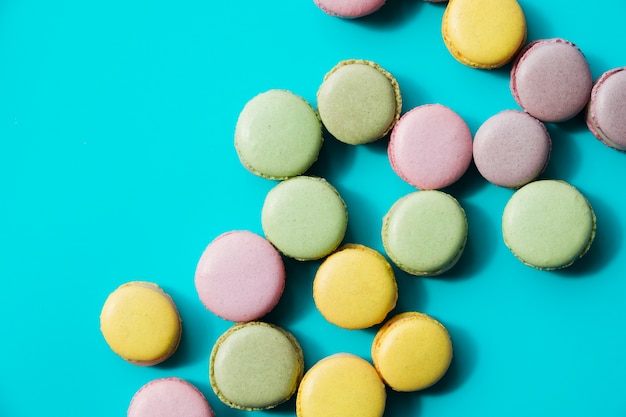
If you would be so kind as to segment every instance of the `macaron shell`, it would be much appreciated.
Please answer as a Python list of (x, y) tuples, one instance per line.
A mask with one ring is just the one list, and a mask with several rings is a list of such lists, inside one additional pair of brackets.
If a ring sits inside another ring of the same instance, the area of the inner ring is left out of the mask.
[(312, 366), (304, 376), (298, 390), (296, 401), (296, 416), (301, 417), (326, 417), (333, 416), (356, 417), (382, 417), (386, 403), (386, 394), (384, 385), (374, 367), (364, 359), (349, 353), (338, 353), (322, 359)]
[(194, 283), (200, 299), (206, 308), (218, 316), (231, 321), (242, 322), (255, 320), (265, 315), (275, 307), (283, 293), (285, 282), (285, 269), (281, 256), (271, 243), (261, 236), (249, 231), (241, 231), (226, 232), (212, 241), (203, 252), (196, 269)]
[(127, 361), (136, 365), (149, 366), (162, 362), (171, 356), (176, 350), (180, 341), (182, 331), (180, 315), (172, 299), (157, 285), (149, 282), (133, 281), (122, 285), (109, 295), (103, 306), (100, 316), (100, 325), (101, 331), (107, 343), (114, 352)]
[(382, 255), (376, 251), (363, 245), (352, 244), (346, 245), (327, 257), (318, 269), (313, 282), (313, 296), (317, 308), (328, 321), (340, 327), (348, 329), (361, 329), (370, 327), (383, 321), (389, 312), (395, 307), (398, 295), (397, 285), (392, 267)]
[(385, 0), (314, 0), (314, 2), (321, 10), (330, 15), (345, 18), (356, 18), (371, 14), (381, 8), (385, 4)]
[(516, 0), (450, 0), (445, 10), (442, 22), (442, 33), (445, 45), (453, 56), (462, 63), (471, 67), (489, 69), (500, 67), (511, 61), (524, 44), (527, 34), (525, 17), (522, 9)]
[(592, 133), (601, 141), (608, 146), (622, 151), (626, 150), (626, 67), (622, 67), (607, 71), (597, 80), (592, 90), (591, 97), (587, 114), (587, 124)]
[(129, 406), (127, 413), (127, 417), (211, 417), (215, 415), (203, 394), (193, 385), (187, 381), (179, 378), (171, 377), (167, 378), (162, 378), (151, 381), (139, 389), (133, 397)]
[(408, 392), (421, 390), (431, 386), (440, 380), (449, 368), (453, 354), (452, 343), (448, 332), (444, 326), (433, 318), (423, 313), (407, 312), (396, 316), (383, 325), (376, 335), (372, 345), (372, 357), (377, 370), (387, 385), (397, 391)]

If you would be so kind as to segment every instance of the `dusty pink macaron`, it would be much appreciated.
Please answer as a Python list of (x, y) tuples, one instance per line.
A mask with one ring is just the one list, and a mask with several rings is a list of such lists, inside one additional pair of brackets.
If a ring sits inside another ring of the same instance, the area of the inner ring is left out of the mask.
[(261, 236), (246, 230), (225, 232), (213, 240), (205, 249), (197, 265), (195, 275), (195, 286), (200, 299), (206, 308), (221, 318), (236, 322), (246, 322), (258, 319), (272, 310), (278, 302), (284, 289), (285, 281), (285, 270), (282, 257), (272, 244)]
[(543, 123), (526, 112), (515, 110), (505, 110), (487, 119), (474, 134), (473, 151), (474, 162), (480, 174), (490, 182), (496, 185), (509, 188), (518, 188), (537, 178), (544, 170), (549, 160), (551, 148), (551, 139), (547, 129)]
[(327, 14), (333, 16), (350, 19), (365, 16), (373, 13), (381, 8), (385, 4), (385, 0), (314, 0), (315, 5)]
[(455, 182), (467, 171), (472, 159), (472, 135), (467, 123), (455, 112), (442, 104), (428, 104), (416, 107), (403, 115), (393, 128), (388, 146), (388, 156), (392, 167), (398, 176), (418, 189), (439, 189), (447, 187)]
[(593, 81), (589, 65), (582, 51), (572, 42), (559, 38), (552, 38), (533, 41), (522, 50), (516, 59), (511, 70), (510, 87), (513, 97), (520, 106), (531, 115), (544, 122), (561, 122), (571, 119), (583, 110), (589, 101)]
[(173, 377), (154, 379), (147, 383), (136, 392), (131, 401), (127, 413), (127, 417), (177, 417), (181, 416), (190, 417), (214, 417), (214, 412), (208, 403), (204, 395), (192, 384), (184, 379)]
[(608, 146), (622, 151), (626, 151), (626, 67), (621, 67), (610, 70), (601, 75), (593, 87), (587, 111), (587, 124), (590, 130), (600, 141)]

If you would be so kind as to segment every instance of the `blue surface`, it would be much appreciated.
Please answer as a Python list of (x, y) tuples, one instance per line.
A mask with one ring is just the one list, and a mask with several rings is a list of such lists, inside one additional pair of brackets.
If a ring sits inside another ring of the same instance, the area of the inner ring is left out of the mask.
[[(362, 58), (376, 61), (396, 76), (402, 89), (405, 111), (420, 104), (440, 102), (460, 113), (474, 133), (485, 119), (504, 109), (517, 108), (508, 87), (510, 65), (490, 72), (463, 67), (447, 52), (439, 31), (445, 5), (413, 0), (390, 0), (377, 14), (350, 22), (325, 15), (310, 0), (269, 2), (151, 1), (4, 0), (0, 5), (0, 263), (3, 285), (0, 297), (0, 416), (123, 416), (136, 389), (153, 378), (176, 375), (197, 384), (219, 416), (246, 416), (221, 404), (210, 389), (207, 367), (212, 343), (231, 325), (205, 310), (194, 291), (193, 274), (202, 249), (218, 234), (235, 228), (261, 232), (260, 213), (264, 197), (275, 182), (255, 177), (240, 165), (233, 147), (234, 126), (241, 108), (253, 95), (271, 88), (286, 88), (315, 104), (315, 94), (324, 74), (341, 59)], [(581, 118), (548, 127), (553, 140), (552, 160), (542, 178), (567, 179), (590, 199), (598, 218), (597, 238), (589, 253), (572, 267), (558, 272), (538, 272), (519, 263), (502, 243), (499, 218), (512, 191), (487, 184), (472, 167), (458, 183), (447, 189), (466, 209), (470, 229), (467, 249), (455, 268), (439, 278), (416, 278), (397, 271), (400, 294), (396, 311), (418, 310), (432, 315), (449, 327), (456, 354), (447, 376), (434, 387), (419, 393), (389, 393), (386, 416), (623, 416), (626, 412), (626, 359), (624, 246), (626, 154), (604, 147), (588, 132)], [(132, 366), (112, 353), (99, 332), (99, 313), (106, 296), (120, 284), (136, 279), (155, 281), (175, 298), (185, 325), (180, 350), (168, 361), (151, 369)], [(386, 140), (357, 148), (327, 140), (312, 173), (324, 176), (339, 189), (349, 207), (347, 240), (382, 250), (380, 220), (394, 201), (412, 190), (391, 171), (386, 155)], [(560, 36), (576, 43), (587, 56), (595, 79), (607, 69), (626, 65), (623, 21), (626, 5), (622, 0), (606, 0), (591, 7), (588, 2), (565, 0), (521, 0), (528, 22), (528, 40)], [(375, 329), (346, 332), (325, 322), (312, 302), (311, 285), (317, 262), (286, 261), (288, 283), (279, 305), (266, 319), (291, 330), (303, 345), (307, 368), (326, 355), (346, 351), (368, 358)], [(274, 410), (254, 414), (294, 416), (293, 399)]]

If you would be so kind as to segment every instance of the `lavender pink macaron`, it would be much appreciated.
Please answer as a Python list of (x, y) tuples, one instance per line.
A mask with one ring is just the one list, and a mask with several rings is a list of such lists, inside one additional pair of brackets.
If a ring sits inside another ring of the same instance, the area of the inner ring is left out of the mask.
[(127, 413), (127, 417), (177, 417), (181, 416), (190, 417), (212, 417), (215, 415), (205, 397), (194, 385), (187, 381), (176, 377), (169, 377), (152, 380), (139, 389), (133, 397), (129, 406)]
[(324, 12), (329, 15), (348, 19), (361, 17), (373, 13), (381, 8), (385, 4), (385, 0), (314, 0), (314, 3)]
[(440, 104), (428, 104), (414, 108), (402, 116), (393, 128), (388, 147), (388, 155), (393, 170), (404, 180), (418, 189), (441, 189), (454, 183), (467, 171), (472, 159), (472, 134), (466, 122), (455, 112), (449, 108)]
[(281, 256), (271, 243), (261, 236), (249, 231), (242, 230), (224, 233), (212, 241), (205, 249), (197, 265), (195, 276), (195, 285), (200, 299), (207, 309), (222, 318), (236, 322), (246, 322), (258, 319), (266, 314), (276, 306), (283, 292), (285, 283), (285, 270)]
[(510, 87), (514, 98), (520, 107), (536, 118), (544, 122), (561, 122), (572, 118), (585, 108), (589, 100), (593, 82), (589, 65), (582, 51), (572, 42), (559, 38), (535, 40), (529, 44), (521, 51), (513, 65), (511, 72)]
[(593, 87), (587, 113), (587, 125), (596, 138), (608, 146), (622, 151), (626, 151), (626, 67), (611, 69), (600, 76)]
[(482, 176), (490, 182), (496, 185), (509, 188), (517, 188), (537, 178), (544, 170), (549, 160), (551, 148), (551, 139), (545, 126), (542, 122), (525, 112), (514, 110), (505, 110), (489, 118), (482, 124), (474, 135), (473, 150), (473, 157), (475, 165)]

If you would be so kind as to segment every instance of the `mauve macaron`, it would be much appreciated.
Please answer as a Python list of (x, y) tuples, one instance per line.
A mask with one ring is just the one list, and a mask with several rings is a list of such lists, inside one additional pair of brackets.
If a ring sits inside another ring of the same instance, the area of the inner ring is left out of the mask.
[(177, 417), (181, 416), (190, 417), (213, 417), (214, 413), (203, 394), (194, 385), (187, 381), (180, 378), (172, 377), (166, 377), (153, 380), (149, 382), (139, 389), (133, 397), (129, 406), (127, 413), (127, 417)]
[(428, 104), (414, 108), (402, 116), (393, 128), (388, 146), (388, 156), (392, 167), (398, 176), (418, 189), (441, 189), (454, 183), (467, 171), (472, 159), (472, 134), (466, 122), (455, 112), (449, 108), (440, 104)]
[(537, 178), (544, 170), (549, 160), (551, 148), (551, 139), (545, 126), (542, 122), (525, 112), (514, 110), (505, 110), (489, 118), (482, 124), (474, 135), (473, 150), (473, 156), (474, 162), (480, 174), (490, 182), (496, 185), (509, 188), (517, 188)]
[(535, 40), (527, 45), (520, 53), (514, 63), (511, 72), (510, 87), (514, 98), (520, 107), (536, 118), (544, 122), (561, 122), (573, 118), (586, 106), (589, 100), (593, 82), (589, 65), (582, 51), (572, 42), (559, 38)]
[(317, 6), (328, 15), (349, 19), (361, 17), (373, 13), (379, 9), (385, 4), (385, 0), (314, 0), (315, 5)]
[(608, 146), (622, 151), (626, 150), (626, 67), (611, 69), (600, 76), (593, 87), (587, 113), (587, 124), (591, 132), (602, 142)]

